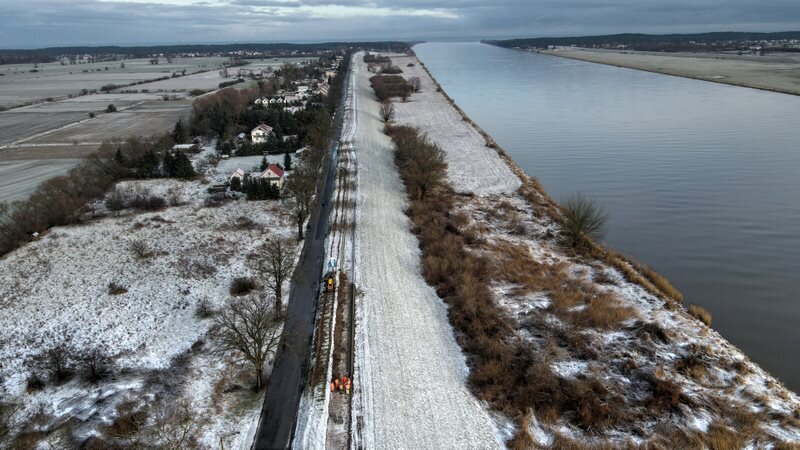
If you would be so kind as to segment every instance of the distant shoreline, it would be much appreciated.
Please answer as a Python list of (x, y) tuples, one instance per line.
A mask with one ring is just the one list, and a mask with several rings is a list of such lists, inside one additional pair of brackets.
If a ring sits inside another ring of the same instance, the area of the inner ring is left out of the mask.
[(800, 96), (800, 57), (796, 63), (726, 59), (716, 57), (711, 54), (699, 54), (695, 56), (657, 55), (648, 53), (627, 51), (622, 52), (603, 50), (570, 48), (554, 50), (540, 50), (535, 53), (606, 65), (686, 78), (785, 94)]

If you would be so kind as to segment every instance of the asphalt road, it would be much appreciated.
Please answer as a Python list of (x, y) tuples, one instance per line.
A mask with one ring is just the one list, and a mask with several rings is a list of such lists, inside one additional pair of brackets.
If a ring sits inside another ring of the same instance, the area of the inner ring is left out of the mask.
[[(339, 105), (334, 122), (334, 137), (329, 148), (330, 158), (325, 173), (325, 182), (309, 220), (310, 227), (306, 233), (304, 245), (297, 270), (291, 282), (291, 293), (286, 312), (285, 331), (268, 384), (260, 421), (253, 446), (254, 450), (289, 448), (293, 433), (309, 359), (314, 328), (314, 320), (319, 294), (319, 282), (322, 276), (324, 251), (324, 241), (328, 231), (328, 221), (333, 203), (331, 199), (335, 184), (335, 168), (337, 163), (338, 147), (343, 124), (344, 108), (343, 103)], [(347, 96), (343, 92), (342, 103)]]

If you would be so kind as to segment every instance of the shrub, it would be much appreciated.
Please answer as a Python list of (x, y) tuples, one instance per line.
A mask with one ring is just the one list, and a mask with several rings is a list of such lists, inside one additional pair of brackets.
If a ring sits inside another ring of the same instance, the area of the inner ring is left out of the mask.
[(39, 374), (34, 372), (29, 375), (26, 381), (26, 392), (31, 393), (36, 392), (41, 390), (45, 387), (45, 383)]
[(214, 316), (215, 311), (211, 303), (207, 298), (202, 298), (198, 303), (195, 310), (195, 316), (200, 319), (206, 319)]
[(106, 109), (106, 113), (112, 113), (117, 111), (117, 109), (114, 104), (109, 104)]
[(561, 208), (563, 216), (563, 233), (569, 246), (576, 249), (584, 247), (591, 241), (598, 240), (602, 237), (607, 219), (607, 215), (590, 199), (582, 194), (575, 194), (564, 199), (561, 203)]
[(111, 295), (120, 295), (128, 292), (128, 289), (123, 286), (119, 285), (114, 282), (110, 282), (108, 286), (108, 294)]
[(144, 259), (153, 256), (153, 253), (149, 246), (144, 241), (140, 240), (135, 240), (130, 243), (130, 248), (136, 257), (140, 259)]
[(411, 88), (403, 77), (399, 75), (377, 75), (370, 78), (371, 84), (379, 100), (384, 101), (394, 97), (400, 97), (406, 99), (411, 92)]
[(240, 296), (245, 295), (256, 289), (257, 286), (256, 281), (249, 277), (237, 277), (232, 280), (229, 290), (230, 294), (236, 296)]
[(148, 193), (139, 193), (130, 200), (130, 206), (138, 210), (149, 211), (153, 211), (162, 209), (166, 206), (166, 202), (164, 198), (156, 195), (152, 195)]
[(689, 314), (696, 318), (708, 326), (711, 326), (712, 321), (712, 317), (711, 313), (704, 308), (700, 306), (692, 304), (688, 309)]

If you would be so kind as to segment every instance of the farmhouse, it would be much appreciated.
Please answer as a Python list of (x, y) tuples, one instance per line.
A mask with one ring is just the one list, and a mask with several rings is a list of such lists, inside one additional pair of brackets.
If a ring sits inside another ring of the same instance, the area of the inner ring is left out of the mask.
[(268, 180), (273, 186), (277, 186), (281, 190), (285, 182), (285, 171), (275, 164), (271, 164), (257, 177)]
[(273, 132), (271, 127), (267, 125), (262, 123), (251, 131), (251, 139), (254, 144), (259, 144), (266, 143), (268, 138)]

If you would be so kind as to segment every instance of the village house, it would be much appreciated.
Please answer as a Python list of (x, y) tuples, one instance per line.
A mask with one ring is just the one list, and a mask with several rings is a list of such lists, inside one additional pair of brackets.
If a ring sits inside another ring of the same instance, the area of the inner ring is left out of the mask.
[(286, 178), (284, 170), (280, 168), (277, 164), (270, 164), (263, 172), (258, 175), (259, 178), (265, 179), (269, 181), (272, 185), (282, 189)]
[(244, 183), (245, 173), (241, 168), (237, 168), (230, 177), (229, 179), (229, 183), (233, 181), (234, 178), (239, 178), (240, 183)]
[(268, 138), (273, 132), (273, 128), (263, 123), (251, 131), (251, 139), (254, 144), (261, 144), (266, 143)]

